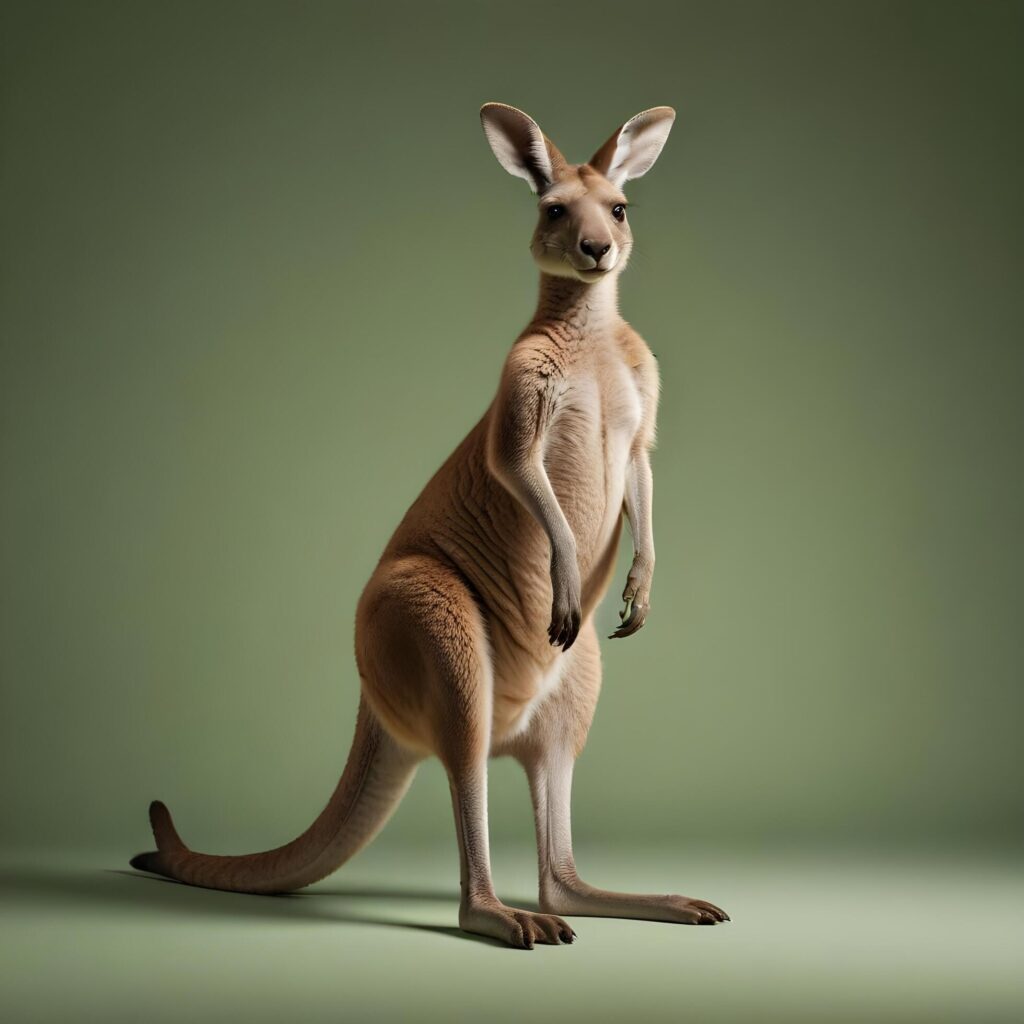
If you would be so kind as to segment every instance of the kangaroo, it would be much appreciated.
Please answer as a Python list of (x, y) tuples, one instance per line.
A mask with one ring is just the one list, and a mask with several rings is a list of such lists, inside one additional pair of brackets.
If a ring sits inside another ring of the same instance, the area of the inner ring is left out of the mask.
[[(624, 513), (633, 539), (634, 555), (622, 596), (625, 606), (612, 638), (632, 637), (647, 622), (654, 565), (651, 461), (660, 384), (656, 361), (644, 340), (618, 313), (617, 286), (633, 247), (623, 183), (646, 174), (661, 153), (676, 115), (670, 106), (647, 109), (622, 124), (585, 164), (571, 165), (528, 115), (503, 103), (487, 103), (480, 109), (484, 134), (501, 166), (525, 180), (539, 199), (539, 218), (530, 249), (540, 271), (539, 299), (532, 319), (515, 341), (505, 361), (496, 395), (484, 415), (427, 484), (392, 536), (357, 605), (355, 647), (361, 690), (354, 741), (343, 773), (325, 809), (302, 835), (280, 848), (237, 857), (195, 853), (182, 842), (163, 803), (150, 805), (150, 819), (158, 850), (135, 856), (131, 866), (193, 885), (249, 893), (280, 893), (311, 885), (334, 871), (375, 837), (403, 797), (421, 760), (438, 756), (449, 778), (460, 857), (460, 928), (521, 948), (572, 942), (577, 935), (561, 916), (602, 916), (709, 925), (730, 918), (708, 901), (673, 895), (633, 895), (597, 889), (581, 880), (575, 867), (570, 828), (570, 795), (574, 763), (584, 746), (598, 699), (602, 671), (593, 614), (613, 575)], [(492, 884), (487, 823), (487, 768), (489, 756), (515, 757), (526, 770), (535, 814), (541, 913), (501, 903)]]

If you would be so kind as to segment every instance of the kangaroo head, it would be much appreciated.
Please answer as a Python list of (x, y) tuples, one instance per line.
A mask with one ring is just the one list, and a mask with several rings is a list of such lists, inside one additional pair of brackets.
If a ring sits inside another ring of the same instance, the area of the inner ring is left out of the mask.
[(625, 268), (632, 246), (632, 235), (627, 216), (627, 200), (621, 189), (625, 181), (643, 176), (654, 164), (666, 141), (676, 114), (672, 107), (660, 106), (641, 112), (619, 127), (585, 164), (571, 165), (529, 116), (512, 106), (489, 102), (481, 108), (481, 120), (486, 137), (500, 164), (511, 174), (524, 178), (539, 198), (539, 220), (531, 242), (531, 253), (543, 272), (557, 276), (570, 277), (591, 283)]

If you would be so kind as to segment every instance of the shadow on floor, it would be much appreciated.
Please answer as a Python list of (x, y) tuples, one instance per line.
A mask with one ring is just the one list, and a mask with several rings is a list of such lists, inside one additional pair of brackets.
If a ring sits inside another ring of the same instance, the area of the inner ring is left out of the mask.
[[(394, 927), (428, 932), (507, 949), (505, 944), (461, 931), (454, 923), (450, 926), (428, 924), (358, 909), (360, 900), (412, 902), (428, 901), (449, 903), (453, 923), (456, 919), (459, 891), (411, 887), (391, 887), (353, 885), (289, 894), (268, 896), (233, 893), (194, 887), (164, 878), (126, 869), (78, 871), (24, 867), (0, 871), (0, 902), (9, 907), (30, 906), (36, 910), (57, 909), (64, 913), (101, 907), (112, 914), (130, 917), (149, 912), (183, 918), (265, 922), (279, 925), (342, 924)], [(537, 906), (526, 901), (516, 904), (526, 909)]]
[[(444, 902), (457, 909), (460, 897), (459, 889), (436, 889), (412, 887), (385, 887), (369, 885), (337, 885), (331, 884), (329, 888), (319, 888), (305, 895), (360, 899), (407, 901), (412, 902)], [(540, 907), (536, 900), (515, 898), (507, 898), (508, 904), (520, 909), (540, 912)]]

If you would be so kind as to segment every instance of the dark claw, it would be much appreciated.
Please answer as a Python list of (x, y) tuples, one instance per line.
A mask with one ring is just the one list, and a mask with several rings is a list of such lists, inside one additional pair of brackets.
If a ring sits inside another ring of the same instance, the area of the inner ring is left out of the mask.
[(581, 623), (581, 617), (579, 613), (575, 612), (570, 614), (559, 622), (553, 621), (549, 627), (548, 632), (549, 641), (552, 646), (559, 647), (566, 651), (572, 646), (579, 634)]
[(571, 617), (568, 624), (565, 637), (565, 641), (563, 645), (563, 651), (568, 651), (573, 645), (578, 636), (580, 627), (580, 616), (574, 613)]
[(645, 623), (648, 609), (644, 607), (634, 605), (629, 611), (629, 615), (624, 620), (621, 624), (609, 638), (622, 638), (630, 636), (637, 632)]
[(719, 921), (729, 921), (731, 920), (729, 916), (725, 911), (713, 904), (702, 901), (702, 909), (706, 909), (710, 913)]

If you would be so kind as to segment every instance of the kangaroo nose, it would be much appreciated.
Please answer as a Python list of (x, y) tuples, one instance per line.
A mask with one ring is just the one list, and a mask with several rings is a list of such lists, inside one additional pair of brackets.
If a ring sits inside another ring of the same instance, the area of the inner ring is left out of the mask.
[(597, 263), (609, 251), (611, 247), (610, 243), (604, 243), (590, 239), (583, 239), (580, 243), (580, 248), (583, 253), (593, 258)]

